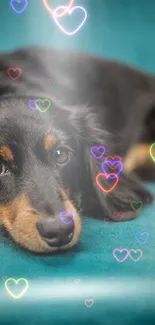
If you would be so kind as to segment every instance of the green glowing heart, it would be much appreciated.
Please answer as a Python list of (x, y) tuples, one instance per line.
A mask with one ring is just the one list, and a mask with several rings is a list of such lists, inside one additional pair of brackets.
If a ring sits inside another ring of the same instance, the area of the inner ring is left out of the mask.
[(155, 162), (155, 143), (154, 143), (150, 146), (150, 150), (148, 151), (150, 151), (150, 155), (153, 161)]
[[(50, 106), (51, 105), (51, 101), (48, 99), (43, 99), (45, 100), (39, 99), (37, 100), (36, 101), (36, 105), (39, 111), (42, 112), (46, 112)], [(43, 107), (39, 107), (37, 104), (37, 102), (40, 102)]]

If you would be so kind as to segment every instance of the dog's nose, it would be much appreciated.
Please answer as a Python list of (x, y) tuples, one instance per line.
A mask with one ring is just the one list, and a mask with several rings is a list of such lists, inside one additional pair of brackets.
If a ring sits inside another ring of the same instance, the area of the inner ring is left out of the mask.
[(55, 219), (49, 218), (48, 219), (40, 221), (37, 224), (37, 228), (40, 234), (44, 241), (46, 241), (49, 246), (54, 247), (60, 247), (67, 244), (72, 240), (74, 233), (74, 222), (72, 221), (71, 223), (67, 224), (62, 223), (62, 222)]

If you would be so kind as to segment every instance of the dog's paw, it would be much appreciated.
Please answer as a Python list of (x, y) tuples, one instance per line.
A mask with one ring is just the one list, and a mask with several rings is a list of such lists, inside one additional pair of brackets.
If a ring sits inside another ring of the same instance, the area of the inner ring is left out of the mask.
[(139, 213), (138, 211), (127, 211), (129, 212), (124, 212), (123, 215), (123, 217), (121, 221), (126, 221), (131, 220), (136, 218)]

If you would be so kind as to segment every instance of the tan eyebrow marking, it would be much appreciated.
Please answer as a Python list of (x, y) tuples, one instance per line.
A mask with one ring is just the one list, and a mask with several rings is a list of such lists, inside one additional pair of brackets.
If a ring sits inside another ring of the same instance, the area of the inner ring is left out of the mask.
[(6, 160), (13, 160), (13, 155), (11, 149), (10, 149), (5, 145), (4, 145), (0, 147), (0, 155)]
[(56, 140), (55, 136), (51, 135), (47, 135), (46, 137), (45, 135), (44, 142), (44, 148), (47, 150), (51, 150), (54, 146), (56, 144)]

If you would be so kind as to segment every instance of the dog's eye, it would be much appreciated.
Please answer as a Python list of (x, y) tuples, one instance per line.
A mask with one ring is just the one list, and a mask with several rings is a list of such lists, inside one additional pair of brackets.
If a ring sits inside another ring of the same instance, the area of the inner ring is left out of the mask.
[(0, 163), (0, 176), (4, 176), (9, 173), (7, 166), (3, 163)]
[(72, 153), (71, 150), (67, 149), (69, 148), (63, 147), (58, 147), (58, 149), (57, 147), (54, 155), (55, 157), (55, 162), (58, 164), (62, 165), (67, 163), (71, 158)]

